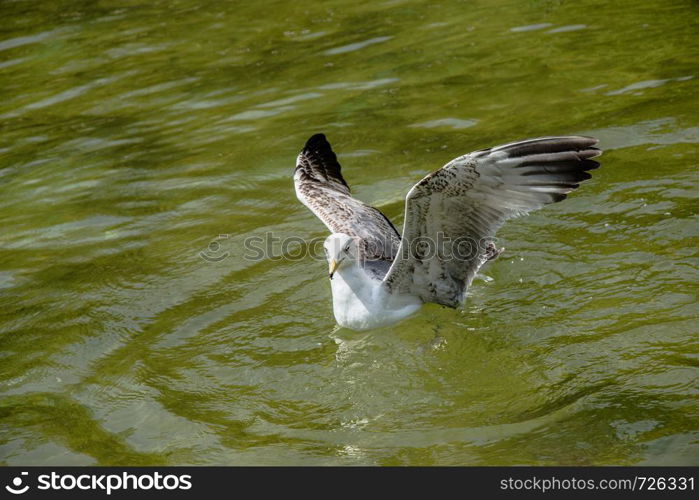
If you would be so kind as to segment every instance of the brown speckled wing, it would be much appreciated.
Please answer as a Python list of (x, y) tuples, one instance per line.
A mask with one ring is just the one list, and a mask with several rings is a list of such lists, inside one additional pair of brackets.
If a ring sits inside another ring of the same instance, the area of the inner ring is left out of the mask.
[(342, 233), (362, 239), (362, 256), (374, 274), (378, 274), (379, 279), (383, 277), (396, 254), (400, 243), (400, 237), (394, 226), (390, 222), (380, 211), (352, 197), (348, 186), (341, 174), (341, 167), (334, 152), (323, 134), (316, 134), (309, 139), (297, 159), (294, 177), (295, 188), (298, 199), (314, 213), (333, 233)]
[(532, 139), (479, 151), (454, 159), (439, 170), (426, 176), (411, 189), (406, 198), (405, 222), (400, 249), (383, 282), (393, 292), (416, 295), (426, 302), (433, 302), (452, 307), (461, 307), (465, 292), (479, 268), (492, 254), (492, 239), (500, 226), (509, 218), (525, 214), (546, 204), (561, 201), (583, 181), (591, 177), (588, 171), (600, 166), (592, 158), (602, 153), (592, 146), (598, 141), (590, 137), (573, 136)]

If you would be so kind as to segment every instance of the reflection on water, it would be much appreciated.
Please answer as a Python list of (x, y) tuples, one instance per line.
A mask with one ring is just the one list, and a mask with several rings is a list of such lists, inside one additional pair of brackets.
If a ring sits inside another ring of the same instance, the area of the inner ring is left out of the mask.
[(393, 38), (389, 36), (383, 36), (381, 37), (377, 37), (362, 41), (326, 50), (324, 53), (326, 55), (333, 55), (342, 54), (353, 51), (362, 49), (370, 45), (384, 42)]
[[(0, 37), (0, 186), (0, 263), (1, 464), (698, 464), (696, 391), (698, 378), (696, 212), (698, 122), (694, 4), (678, 1), (639, 8), (635, 3), (487, 2), (425, 4), (418, 1), (352, 4), (337, 0), (313, 8), (294, 4), (235, 4), (185, 1), (131, 5), (15, 2), (2, 4), (3, 31)], [(507, 250), (473, 285), (463, 312), (428, 306), (405, 323), (362, 334), (335, 328), (324, 265), (310, 259), (244, 259), (246, 238), (266, 235), (309, 239), (325, 236), (324, 227), (296, 201), (291, 180), (294, 159), (304, 141), (314, 132), (325, 132), (337, 149), (354, 193), (402, 222), (402, 197), (423, 174), (468, 151), (531, 136), (576, 133), (598, 136), (606, 153), (593, 179), (563, 203), (506, 225), (498, 235)]]

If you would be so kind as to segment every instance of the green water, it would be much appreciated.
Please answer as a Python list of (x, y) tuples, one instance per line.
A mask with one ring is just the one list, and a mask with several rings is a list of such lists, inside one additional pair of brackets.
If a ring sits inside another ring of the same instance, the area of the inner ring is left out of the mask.
[[(394, 1), (260, 2), (103, 0), (41, 2), (0, 0), (0, 464), (699, 464), (698, 224), (699, 82), (699, 4), (694, 1)], [(417, 179), (459, 154), (517, 139), (554, 134), (594, 134), (605, 151), (602, 168), (568, 200), (506, 225), (497, 235), (507, 250), (473, 286), (463, 312), (428, 305), (408, 322), (362, 334), (334, 328), (326, 264), (309, 259), (245, 260), (245, 239), (258, 236), (317, 238), (327, 234), (320, 222), (295, 199), (291, 178), (296, 154), (310, 134), (326, 132), (358, 197), (379, 206), (400, 225), (403, 196)]]

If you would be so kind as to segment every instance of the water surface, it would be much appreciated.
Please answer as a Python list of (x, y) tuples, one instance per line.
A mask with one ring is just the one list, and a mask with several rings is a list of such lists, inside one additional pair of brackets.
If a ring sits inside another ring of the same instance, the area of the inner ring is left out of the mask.
[[(583, 1), (351, 2), (336, 0), (321, 3), (178, 1), (33, 2), (17, 0), (0, 5), (0, 464), (426, 464), (699, 464), (699, 346), (697, 342), (699, 90), (699, 10), (693, 1), (605, 2)], [(421, 176), (463, 153), (517, 139), (552, 134), (594, 134), (606, 151), (595, 177), (566, 201), (506, 225), (498, 235), (507, 250), (473, 286), (462, 313), (430, 304), (408, 322), (362, 334), (335, 328), (325, 264), (308, 259), (243, 259), (246, 237), (325, 237), (323, 225), (295, 199), (291, 178), (295, 157), (307, 137), (324, 131), (340, 154), (346, 178), (357, 196), (380, 207), (400, 225), (403, 195)]]

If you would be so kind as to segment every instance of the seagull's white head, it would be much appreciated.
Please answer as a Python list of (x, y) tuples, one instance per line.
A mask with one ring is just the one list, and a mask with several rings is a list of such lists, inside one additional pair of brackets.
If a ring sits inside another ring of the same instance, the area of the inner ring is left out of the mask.
[(324, 243), (324, 250), (329, 266), (329, 278), (332, 279), (333, 275), (338, 269), (356, 261), (358, 256), (358, 243), (357, 239), (343, 233), (334, 233), (327, 238)]

